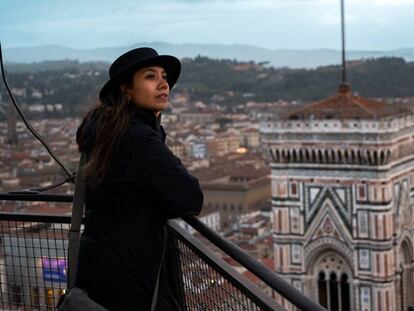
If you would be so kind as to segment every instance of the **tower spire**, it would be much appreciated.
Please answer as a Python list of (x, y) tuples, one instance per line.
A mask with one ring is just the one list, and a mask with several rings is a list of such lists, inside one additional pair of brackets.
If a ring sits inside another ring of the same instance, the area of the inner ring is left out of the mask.
[(345, 48), (346, 50), (345, 43), (345, 27), (344, 0), (341, 0), (341, 23), (342, 43), (342, 64), (341, 68), (342, 74), (342, 85), (346, 85), (347, 84), (346, 77), (346, 65)]

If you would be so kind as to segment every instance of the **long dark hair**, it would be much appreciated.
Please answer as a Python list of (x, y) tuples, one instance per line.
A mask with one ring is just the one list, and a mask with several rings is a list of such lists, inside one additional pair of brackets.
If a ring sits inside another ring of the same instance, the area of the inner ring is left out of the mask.
[[(132, 86), (132, 75), (129, 75), (117, 85), (110, 90), (98, 104), (87, 112), (84, 118), (84, 121), (88, 120), (93, 117), (95, 124), (95, 136), (94, 145), (85, 168), (86, 181), (90, 186), (95, 187), (102, 183), (111, 165), (112, 154), (120, 139), (128, 128), (132, 111), (135, 109), (133, 104), (128, 100), (125, 94), (121, 89), (121, 85)], [(84, 132), (81, 130), (80, 136), (78, 141), (79, 151), (83, 152), (82, 148), (85, 137)]]

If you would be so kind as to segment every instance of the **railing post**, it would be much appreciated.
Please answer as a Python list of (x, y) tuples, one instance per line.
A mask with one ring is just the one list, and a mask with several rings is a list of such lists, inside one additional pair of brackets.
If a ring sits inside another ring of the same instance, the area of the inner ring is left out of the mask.
[(168, 235), (167, 244), (167, 248), (164, 261), (169, 284), (175, 298), (181, 310), (187, 310), (184, 287), (183, 272), (181, 268), (181, 263), (179, 253), (179, 244), (177, 238), (175, 238), (174, 233), (167, 225)]

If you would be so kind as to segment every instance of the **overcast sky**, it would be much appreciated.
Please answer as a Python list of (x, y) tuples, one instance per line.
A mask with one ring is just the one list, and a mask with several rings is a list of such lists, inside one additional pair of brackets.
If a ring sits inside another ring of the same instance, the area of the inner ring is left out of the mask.
[[(142, 42), (201, 43), (237, 44), (254, 45), (273, 49), (282, 48), (304, 49), (323, 48), (340, 48), (340, 0), (119, 0), (0, 0), (0, 37), (3, 47), (33, 46), (51, 44), (80, 48), (126, 46)], [(414, 0), (345, 0), (347, 27), (347, 45), (349, 49), (380, 50), (387, 50), (405, 47), (414, 47)]]

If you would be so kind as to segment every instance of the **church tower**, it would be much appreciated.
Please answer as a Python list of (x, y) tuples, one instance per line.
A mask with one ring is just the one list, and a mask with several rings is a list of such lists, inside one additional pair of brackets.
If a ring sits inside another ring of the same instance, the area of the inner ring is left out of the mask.
[(16, 145), (18, 142), (17, 134), (16, 129), (16, 113), (12, 101), (9, 101), (8, 113), (7, 122), (7, 144), (12, 145)]
[(309, 295), (329, 310), (377, 310), (388, 311), (407, 310), (408, 305), (414, 305), (414, 243), (414, 115), (411, 110), (355, 96), (348, 85), (341, 85), (334, 96), (305, 106), (289, 114), (285, 119), (264, 121), (261, 125), (261, 134), (272, 158), (272, 200), (274, 253), (276, 272), (282, 275), (295, 286)]

